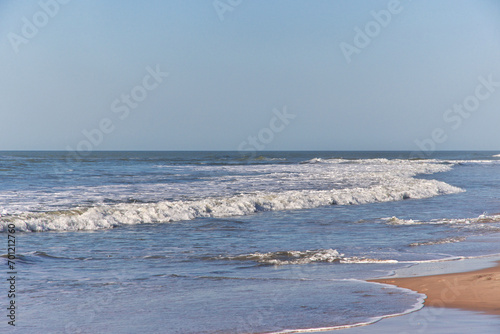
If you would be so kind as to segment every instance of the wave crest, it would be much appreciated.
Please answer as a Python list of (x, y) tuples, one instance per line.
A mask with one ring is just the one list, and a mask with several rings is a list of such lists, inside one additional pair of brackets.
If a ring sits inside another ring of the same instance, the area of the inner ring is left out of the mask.
[(222, 257), (215, 258), (215, 259), (226, 260), (251, 261), (268, 265), (289, 265), (306, 264), (316, 262), (333, 263), (335, 262), (348, 264), (359, 263), (397, 263), (397, 260), (386, 260), (372, 259), (361, 257), (348, 257), (334, 249), (321, 249), (317, 250), (295, 251), (282, 251), (263, 253), (257, 252), (249, 254), (245, 254), (236, 256)]
[(408, 219), (409, 220), (401, 219), (395, 217), (381, 218), (389, 225), (437, 225), (446, 224), (464, 226), (481, 226), (485, 224), (494, 223), (500, 223), (500, 214), (495, 215), (481, 215), (475, 218), (448, 219), (436, 219), (428, 221), (423, 221)]
[(271, 211), (305, 209), (313, 208), (328, 205), (356, 205), (377, 202), (383, 202), (425, 198), (439, 195), (457, 193), (464, 190), (436, 180), (408, 179), (404, 182), (397, 182), (391, 185), (379, 185), (366, 188), (351, 188), (327, 190), (320, 190), (286, 191), (279, 193), (269, 193), (263, 192), (218, 198), (208, 198), (190, 201), (164, 201), (156, 203), (126, 203), (75, 210), (40, 213), (25, 213), (11, 216), (3, 217), (0, 226), (0, 231), (4, 232), (8, 223), (13, 223), (19, 231), (64, 231), (105, 229), (123, 225), (132, 225), (146, 223), (164, 223), (206, 217), (214, 217), (218, 218), (245, 215), (263, 211)]

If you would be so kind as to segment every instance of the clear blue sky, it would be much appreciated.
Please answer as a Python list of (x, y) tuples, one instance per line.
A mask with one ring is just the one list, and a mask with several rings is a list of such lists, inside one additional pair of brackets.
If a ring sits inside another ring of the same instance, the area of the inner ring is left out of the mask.
[[(418, 140), (438, 150), (457, 149), (500, 149), (500, 84), (485, 84), (478, 78), (500, 83), (500, 2), (496, 0), (400, 1), (399, 5), (390, 1), (222, 0), (215, 2), (211, 0), (131, 1), (73, 0), (64, 5), (55, 0), (27, 1), (2, 0), (0, 4), (0, 107), (1, 113), (0, 150), (64, 150), (78, 147), (96, 150), (237, 150), (241, 144), (250, 145), (249, 136), (255, 136), (258, 146), (266, 150), (416, 150)], [(285, 121), (276, 120), (276, 110), (286, 108), (287, 113), (296, 116)], [(148, 69), (168, 72), (168, 77), (149, 78)], [(473, 111), (447, 111), (455, 105), (464, 103)], [(134, 90), (135, 96), (128, 107), (123, 98)], [(371, 11), (379, 12), (381, 23), (377, 23)], [(85, 130), (94, 139), (93, 143), (84, 135)]]

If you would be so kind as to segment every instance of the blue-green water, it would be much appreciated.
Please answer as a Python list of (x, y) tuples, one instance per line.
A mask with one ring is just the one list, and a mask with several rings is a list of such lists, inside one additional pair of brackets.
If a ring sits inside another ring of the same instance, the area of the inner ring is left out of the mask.
[[(495, 152), (438, 152), (428, 159), (409, 159), (409, 152), (263, 152), (259, 155), (245, 156), (237, 152), (95, 152), (84, 158), (74, 159), (61, 152), (0, 152), (0, 196), (1, 228), (5, 237), (4, 268), (7, 273), (7, 224), (16, 224), (17, 285), (16, 333), (269, 333), (292, 329), (328, 328), (370, 322), (384, 316), (408, 312), (422, 306), (422, 296), (405, 290), (364, 282), (368, 278), (386, 275), (397, 269), (426, 261), (446, 261), (499, 253), (500, 217), (500, 161)], [(10, 329), (5, 316), (0, 328)], [(0, 300), (5, 307), (8, 302), (5, 292)]]

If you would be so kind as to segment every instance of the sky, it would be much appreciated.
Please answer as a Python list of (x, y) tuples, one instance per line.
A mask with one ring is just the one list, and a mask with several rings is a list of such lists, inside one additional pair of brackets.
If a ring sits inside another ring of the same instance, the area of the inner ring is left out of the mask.
[(70, 150), (79, 151), (128, 150), (417, 150), (424, 152), (439, 150), (500, 150), (500, 2), (496, 0), (400, 0), (315, 0), (170, 0), (133, 1), (129, 0), (52, 0), (30, 1), (0, 0), (0, 150)]

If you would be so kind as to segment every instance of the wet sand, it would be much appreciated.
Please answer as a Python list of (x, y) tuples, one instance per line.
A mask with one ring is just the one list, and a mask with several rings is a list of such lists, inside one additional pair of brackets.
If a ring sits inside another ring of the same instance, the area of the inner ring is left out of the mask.
[(495, 267), (468, 272), (417, 277), (393, 278), (370, 280), (370, 282), (386, 283), (413, 290), (426, 295), (425, 306), (455, 308), (481, 312), (500, 316), (500, 260)]

